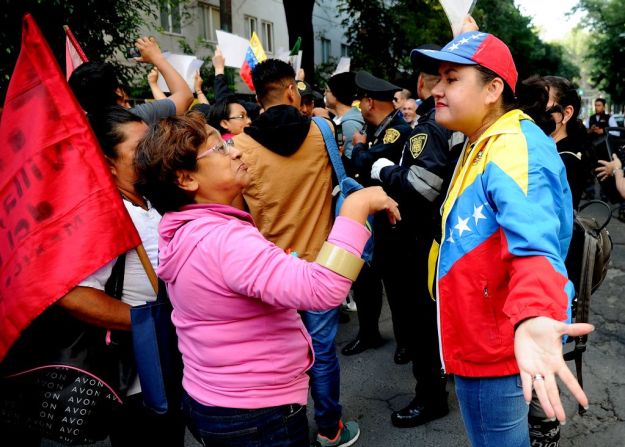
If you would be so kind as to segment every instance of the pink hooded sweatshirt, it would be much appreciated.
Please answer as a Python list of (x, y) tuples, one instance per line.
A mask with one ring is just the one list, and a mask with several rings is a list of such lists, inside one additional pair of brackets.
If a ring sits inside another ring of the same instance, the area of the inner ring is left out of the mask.
[[(321, 310), (338, 306), (347, 294), (351, 285), (350, 281), (315, 263), (310, 263), (289, 255), (262, 236), (248, 213), (226, 205), (197, 204), (184, 207), (179, 212), (165, 213), (159, 227), (159, 260), (158, 275), (165, 281), (173, 307), (172, 320), (176, 327), (184, 363), (183, 387), (192, 398), (204, 405), (232, 408), (254, 409), (295, 403), (305, 405), (307, 401), (308, 377), (306, 373), (314, 361), (311, 340), (296, 309)], [(370, 234), (365, 227), (350, 219), (338, 217), (327, 240), (359, 256)]]

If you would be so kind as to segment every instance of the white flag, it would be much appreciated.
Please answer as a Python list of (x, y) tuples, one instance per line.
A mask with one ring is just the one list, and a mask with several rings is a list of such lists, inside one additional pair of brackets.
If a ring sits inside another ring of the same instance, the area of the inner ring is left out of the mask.
[(459, 35), (461, 30), (464, 19), (467, 15), (471, 13), (477, 0), (439, 0), (446, 14), (451, 26), (453, 35), (455, 37)]

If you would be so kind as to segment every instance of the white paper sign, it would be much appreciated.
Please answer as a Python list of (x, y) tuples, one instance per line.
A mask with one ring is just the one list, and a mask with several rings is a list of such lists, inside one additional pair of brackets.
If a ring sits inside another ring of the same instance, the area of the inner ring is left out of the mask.
[(225, 66), (236, 68), (241, 68), (245, 57), (245, 54), (250, 45), (249, 40), (236, 35), (219, 30), (217, 30), (216, 33), (218, 41), (218, 45), (225, 59)]
[[(163, 53), (166, 58), (176, 70), (185, 80), (192, 92), (194, 89), (194, 80), (195, 72), (200, 69), (204, 61), (196, 58), (195, 56), (190, 55), (167, 53)], [(158, 87), (164, 92), (169, 92), (170, 90), (160, 72), (157, 82)]]
[(341, 57), (333, 74), (331, 75), (333, 76), (337, 74), (350, 71), (350, 66), (351, 58), (349, 57)]
[(298, 54), (294, 56), (289, 56), (289, 60), (288, 61), (293, 67), (296, 74), (297, 74), (301, 67), (302, 57), (302, 50), (299, 50)]
[(446, 14), (451, 26), (453, 35), (455, 37), (459, 35), (461, 30), (464, 19), (467, 15), (471, 13), (477, 0), (439, 0)]

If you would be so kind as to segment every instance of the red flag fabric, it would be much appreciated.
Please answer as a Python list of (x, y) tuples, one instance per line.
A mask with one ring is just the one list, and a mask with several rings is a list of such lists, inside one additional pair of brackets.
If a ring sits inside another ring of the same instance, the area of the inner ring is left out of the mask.
[(125, 208), (83, 111), (72, 94), (55, 59), (42, 34), (31, 16), (27, 14), (23, 20), (21, 51), (8, 87), (0, 128), (0, 361), (30, 322), (48, 307), (96, 270), (120, 254), (139, 244), (140, 239)]
[(85, 54), (71, 31), (67, 25), (65, 25), (64, 28), (66, 35), (65, 56), (66, 54), (66, 78), (68, 81), (73, 71), (84, 62), (87, 62), (88, 60)]

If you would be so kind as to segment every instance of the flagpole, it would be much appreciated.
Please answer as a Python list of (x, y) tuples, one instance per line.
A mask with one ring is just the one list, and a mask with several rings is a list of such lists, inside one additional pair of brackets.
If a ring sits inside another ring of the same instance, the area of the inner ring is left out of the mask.
[(68, 38), (69, 38), (77, 53), (83, 62), (88, 62), (88, 59), (86, 55), (83, 51), (77, 40), (74, 35), (70, 29), (67, 25), (63, 25), (63, 28)]
[(158, 281), (157, 276), (150, 261), (146, 251), (142, 243), (135, 248), (135, 249), (143, 267), (146, 272), (155, 293), (158, 293)]

